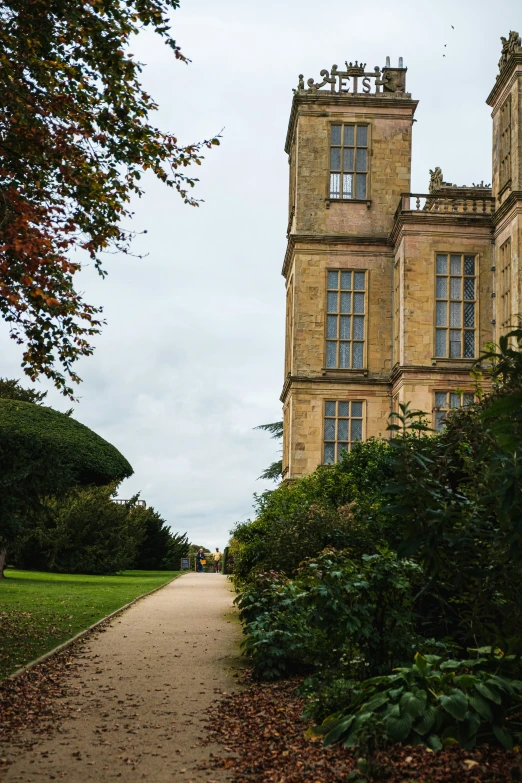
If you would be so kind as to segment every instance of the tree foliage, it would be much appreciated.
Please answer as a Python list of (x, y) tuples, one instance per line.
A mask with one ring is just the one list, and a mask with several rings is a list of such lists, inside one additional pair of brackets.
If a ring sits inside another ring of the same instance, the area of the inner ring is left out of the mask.
[(0, 508), (0, 550), (9, 546), (24, 527), (30, 523), (32, 515), (39, 513), (43, 501), (50, 496), (59, 496), (78, 484), (95, 484), (102, 485), (131, 475), (133, 471), (129, 463), (117, 449), (87, 427), (67, 415), (46, 407), (17, 399), (0, 398), (0, 490), (2, 501)]
[(133, 567), (143, 570), (175, 570), (180, 568), (180, 561), (188, 552), (189, 545), (186, 533), (180, 535), (172, 533), (167, 523), (152, 506), (146, 508), (136, 507), (133, 513), (139, 516), (144, 532), (144, 537), (139, 547)]
[(78, 483), (91, 484), (104, 484), (130, 476), (133, 472), (131, 465), (116, 448), (84, 425), (69, 416), (51, 408), (15, 400), (0, 399), (0, 441), (6, 458), (10, 447), (16, 450), (23, 450), (25, 461), (23, 477), (35, 472), (36, 468), (33, 462), (41, 459), (44, 454), (49, 458), (53, 452), (59, 456), (64, 469), (72, 474)]
[(76, 487), (61, 496), (46, 499), (16, 541), (13, 550), (12, 559), (19, 567), (70, 573), (110, 574), (126, 569), (153, 570), (179, 570), (181, 558), (188, 548), (186, 535), (171, 532), (166, 522), (154, 508), (137, 505), (138, 494), (124, 503), (113, 502), (118, 487), (116, 481), (106, 486)]
[(101, 308), (86, 303), (75, 287), (75, 276), (81, 268), (80, 256), (72, 251), (83, 250), (102, 275), (101, 254), (111, 248), (128, 252), (132, 236), (130, 198), (143, 193), (140, 183), (143, 172), (150, 171), (167, 186), (176, 189), (186, 204), (198, 205), (189, 192), (197, 179), (187, 173), (187, 166), (201, 163), (201, 149), (219, 143), (217, 138), (182, 146), (172, 132), (160, 131), (150, 120), (157, 106), (139, 82), (142, 66), (128, 48), (137, 33), (146, 27), (158, 35), (180, 61), (189, 62), (170, 34), (169, 14), (179, 6), (179, 0), (5, 0), (0, 10), (0, 312), (10, 325), (12, 338), (24, 346), (23, 367), (32, 380), (43, 373), (65, 394), (72, 394), (71, 382), (80, 381), (72, 367), (78, 358), (93, 353), (92, 338), (101, 330)]
[(126, 504), (116, 504), (111, 499), (116, 490), (116, 483), (105, 486), (77, 487), (61, 498), (50, 498), (45, 503), (31, 526), (20, 539), (16, 548), (15, 562), (22, 567), (69, 573), (109, 574), (133, 567), (140, 547), (146, 535), (146, 529), (140, 516), (132, 506), (132, 501)]
[(393, 522), (384, 517), (380, 510), (384, 502), (383, 483), (391, 474), (388, 461), (389, 445), (386, 441), (370, 439), (364, 443), (357, 443), (350, 452), (345, 452), (341, 461), (334, 466), (321, 466), (311, 475), (294, 482), (283, 484), (275, 490), (255, 496), (256, 519), (237, 524), (232, 531), (231, 550), (234, 557), (234, 573), (238, 581), (245, 580), (256, 570), (280, 570), (290, 575), (302, 560), (313, 556), (326, 547), (351, 548), (364, 553), (375, 553), (377, 545), (393, 535), (393, 531), (384, 532), (383, 527), (393, 528)]
[[(259, 479), (265, 480), (278, 481), (282, 478), (282, 460), (277, 460), (272, 463), (265, 469), (263, 471), (259, 477)], [(266, 431), (270, 433), (273, 439), (280, 440), (283, 438), (283, 421), (276, 421), (278, 422), (269, 423), (257, 426), (253, 429)]]
[(42, 404), (48, 392), (39, 392), (33, 389), (26, 389), (20, 386), (20, 380), (4, 378), (0, 378), (0, 398), (4, 399), (19, 400), (23, 402), (28, 402), (36, 404)]

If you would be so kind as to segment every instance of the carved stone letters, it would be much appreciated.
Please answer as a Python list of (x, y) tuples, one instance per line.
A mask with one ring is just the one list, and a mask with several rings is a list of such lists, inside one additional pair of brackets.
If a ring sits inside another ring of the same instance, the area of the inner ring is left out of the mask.
[(345, 62), (346, 70), (341, 71), (335, 63), (328, 72), (325, 68), (319, 73), (323, 81), (315, 82), (313, 78), (308, 78), (305, 89), (303, 74), (299, 75), (297, 92), (309, 92), (314, 93), (328, 85), (331, 92), (339, 94), (371, 94), (373, 81), (375, 94), (380, 94), (382, 86), (384, 93), (404, 94), (405, 90), (406, 74), (407, 69), (402, 67), (394, 68), (387, 65), (381, 70), (377, 65), (370, 73), (366, 71), (366, 63), (354, 62)]

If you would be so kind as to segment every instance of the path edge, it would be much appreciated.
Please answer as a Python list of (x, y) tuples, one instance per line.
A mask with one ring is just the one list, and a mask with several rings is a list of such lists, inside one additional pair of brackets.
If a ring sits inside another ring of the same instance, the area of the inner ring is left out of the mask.
[(4, 678), (0, 683), (16, 679), (43, 662), (66, 649), (105, 622), (123, 612), (139, 601), (149, 596), (166, 587), (184, 575), (182, 572), (164, 584), (157, 587), (148, 592), (142, 594), (123, 606), (97, 621), (95, 623), (36, 659), (32, 660), (27, 664)]

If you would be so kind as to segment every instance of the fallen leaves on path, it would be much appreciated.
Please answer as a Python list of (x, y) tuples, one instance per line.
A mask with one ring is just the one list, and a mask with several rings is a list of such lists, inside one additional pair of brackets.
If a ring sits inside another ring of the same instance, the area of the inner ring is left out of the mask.
[[(307, 739), (304, 735), (309, 724), (302, 720), (303, 700), (296, 695), (298, 679), (273, 683), (253, 683), (245, 674), (246, 689), (219, 701), (209, 719), (210, 739), (222, 743), (228, 756), (215, 759), (213, 767), (226, 769), (233, 773), (234, 783), (336, 783), (347, 780), (347, 775), (355, 770), (358, 753), (338, 746), (323, 748), (321, 741)], [(522, 758), (515, 753), (485, 746), (470, 752), (457, 747), (434, 753), (422, 747), (394, 746), (376, 756), (376, 774), (370, 780), (380, 780), (392, 783), (503, 783), (522, 780)]]
[(61, 717), (60, 702), (63, 698), (71, 694), (66, 685), (64, 677), (75, 665), (72, 661), (75, 650), (71, 647), (47, 660), (30, 670), (25, 672), (15, 679), (10, 679), (0, 682), (0, 743), (15, 744), (27, 729), (38, 735), (46, 734)]

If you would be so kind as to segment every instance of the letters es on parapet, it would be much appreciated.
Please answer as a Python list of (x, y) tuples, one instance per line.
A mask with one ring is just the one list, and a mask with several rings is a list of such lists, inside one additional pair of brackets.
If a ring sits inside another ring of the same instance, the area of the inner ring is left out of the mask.
[(324, 69), (319, 73), (323, 81), (315, 83), (313, 78), (307, 79), (307, 87), (305, 87), (304, 76), (300, 73), (298, 87), (294, 92), (303, 92), (314, 93), (326, 87), (334, 94), (372, 94), (373, 86), (373, 94), (386, 93), (396, 93), (401, 94), (405, 92), (406, 84), (406, 69), (402, 63), (402, 58), (399, 59), (399, 67), (391, 68), (388, 57), (386, 65), (382, 70), (377, 66), (371, 71), (366, 71), (366, 63), (345, 63), (346, 69), (341, 71), (335, 63), (329, 71)]

